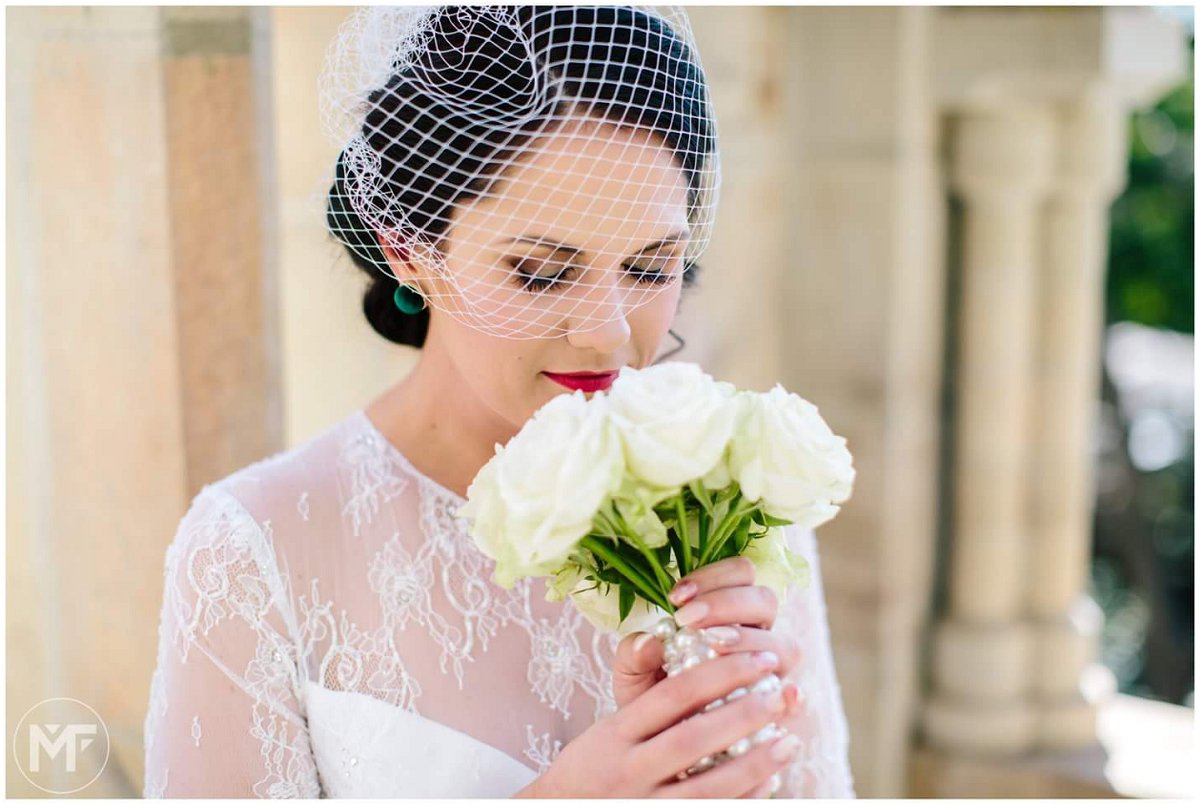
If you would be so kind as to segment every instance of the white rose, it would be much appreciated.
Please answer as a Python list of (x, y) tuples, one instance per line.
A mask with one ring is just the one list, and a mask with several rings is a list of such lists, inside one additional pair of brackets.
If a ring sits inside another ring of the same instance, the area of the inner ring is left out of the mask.
[(834, 434), (819, 414), (817, 407), (777, 385), (767, 393), (742, 393), (742, 416), (729, 453), (729, 469), (748, 501), (762, 500), (767, 514), (791, 520), (800, 527), (813, 528), (831, 519), (840, 510), (838, 505), (849, 497), (855, 474), (845, 439)]
[(731, 384), (715, 381), (695, 364), (683, 362), (668, 362), (643, 369), (623, 368), (608, 394), (612, 415), (624, 444), (626, 460), (631, 471), (647, 484), (665, 489), (673, 489), (707, 474), (720, 464), (736, 423), (736, 390)]
[(635, 597), (632, 607), (624, 622), (620, 622), (619, 595), (617, 586), (588, 579), (584, 570), (572, 563), (547, 580), (546, 601), (561, 601), (569, 595), (576, 609), (601, 632), (614, 632), (623, 637), (636, 631), (649, 631), (654, 624), (669, 614), (665, 611), (639, 597)]
[(791, 550), (783, 527), (773, 527), (760, 537), (751, 539), (742, 555), (750, 559), (756, 567), (754, 585), (765, 586), (774, 591), (781, 602), (785, 600), (786, 592), (789, 585), (794, 584), (806, 588), (810, 575), (810, 569), (807, 561), (803, 556)]
[(468, 490), (467, 502), (455, 513), (471, 521), (469, 531), (483, 552), (497, 561), (493, 579), (507, 589), (517, 578), (550, 574), (562, 566), (581, 539), (591, 531), (594, 515), (617, 487), (625, 471), (620, 441), (607, 417), (607, 401), (600, 394), (588, 401), (581, 390), (558, 396), (542, 407), (504, 447), (497, 445), (496, 454), (479, 472)]

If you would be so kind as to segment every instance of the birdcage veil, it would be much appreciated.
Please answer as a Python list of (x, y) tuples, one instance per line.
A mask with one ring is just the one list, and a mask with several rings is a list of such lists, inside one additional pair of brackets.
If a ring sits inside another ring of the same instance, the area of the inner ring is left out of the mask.
[(696, 261), (710, 239), (720, 182), (716, 127), (708, 87), (685, 11), (675, 6), (494, 6), (367, 7), (350, 14), (327, 52), (320, 85), (321, 122), (340, 150), (326, 212), (330, 230), (357, 258), (421, 297), (424, 303), (488, 334), (513, 338), (540, 338), (597, 327), (688, 281)]

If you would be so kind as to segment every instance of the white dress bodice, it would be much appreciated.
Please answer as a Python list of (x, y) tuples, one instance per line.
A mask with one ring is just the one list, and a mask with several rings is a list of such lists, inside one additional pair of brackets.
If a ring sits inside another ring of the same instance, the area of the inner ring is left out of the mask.
[[(615, 709), (611, 672), (618, 636), (597, 632), (569, 602), (545, 602), (543, 580), (526, 578), (507, 590), (491, 581), (493, 562), (476, 547), (453, 512), (464, 499), (419, 473), (360, 409), (304, 443), (242, 469), (198, 492), (166, 553), (157, 660), (145, 723), (145, 796), (372, 797), (510, 797), (544, 771), (565, 744)], [(854, 796), (847, 760), (848, 736), (830, 650), (815, 541), (811, 532), (794, 529), (788, 537), (812, 565), (812, 585), (790, 589), (774, 628), (790, 630), (802, 641), (804, 661), (793, 673), (808, 698), (808, 735), (780, 796)]]

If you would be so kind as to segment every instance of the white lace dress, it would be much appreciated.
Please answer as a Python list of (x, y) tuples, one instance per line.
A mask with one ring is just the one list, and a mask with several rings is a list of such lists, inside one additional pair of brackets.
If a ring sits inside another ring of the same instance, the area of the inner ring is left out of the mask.
[[(305, 442), (208, 485), (195, 497), (167, 552), (157, 660), (145, 723), (145, 795), (234, 797), (510, 797), (545, 769), (565, 744), (614, 709), (610, 669), (618, 637), (597, 633), (569, 602), (545, 602), (543, 580), (527, 579), (507, 591), (491, 582), (492, 566), (451, 513), (464, 499), (419, 473), (360, 410)], [(801, 637), (805, 658), (794, 674), (808, 698), (805, 742), (778, 796), (854, 796), (847, 759), (848, 735), (831, 654), (813, 534), (796, 529), (790, 536), (813, 565), (813, 582), (807, 590), (790, 589), (775, 627)]]

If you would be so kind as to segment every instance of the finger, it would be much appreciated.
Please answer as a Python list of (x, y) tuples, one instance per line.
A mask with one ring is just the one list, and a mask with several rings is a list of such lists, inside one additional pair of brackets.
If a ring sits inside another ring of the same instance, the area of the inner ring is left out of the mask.
[(788, 701), (788, 705), (784, 715), (776, 721), (777, 726), (806, 740), (814, 739), (818, 730), (808, 710), (806, 695), (790, 680), (785, 683), (785, 697)]
[(675, 619), (680, 625), (697, 629), (713, 625), (732, 624), (742, 624), (769, 629), (773, 627), (779, 608), (779, 600), (774, 591), (767, 587), (759, 585), (741, 585), (742, 586), (725, 587), (699, 594), (675, 612)]
[(778, 739), (756, 746), (743, 756), (721, 763), (709, 770), (680, 781), (661, 786), (658, 790), (664, 797), (689, 799), (694, 798), (739, 798), (745, 793), (752, 790), (788, 765), (795, 757), (799, 748), (799, 740), (796, 736), (786, 735)]
[(659, 671), (664, 663), (663, 643), (648, 632), (634, 632), (624, 638), (618, 645), (613, 666), (614, 674), (631, 677), (639, 677), (648, 674), (652, 680), (655, 673)]
[(671, 602), (679, 606), (702, 592), (728, 586), (749, 585), (753, 583), (756, 567), (746, 556), (734, 556), (697, 568), (679, 580), (669, 595)]
[[(659, 770), (671, 775), (688, 768), (705, 756), (716, 755), (738, 741), (750, 737), (768, 725), (784, 716), (788, 705), (788, 696), (779, 688), (761, 693), (752, 692), (710, 710), (686, 719), (639, 745), (635, 751), (638, 756), (654, 759)], [(748, 784), (739, 794), (750, 789)]]
[(789, 673), (801, 663), (803, 655), (799, 641), (792, 637), (775, 631), (755, 627), (736, 625), (721, 625), (701, 629), (703, 639), (721, 655), (725, 655), (745, 651), (751, 652), (769, 650), (775, 652), (780, 658), (780, 664), (775, 673), (782, 675)]
[(750, 791), (737, 798), (746, 798), (750, 799), (759, 798), (769, 798), (773, 791), (775, 784), (775, 779), (773, 774), (768, 780), (760, 784)]
[(772, 653), (740, 653), (708, 660), (657, 683), (648, 691), (631, 702), (612, 716), (616, 727), (630, 743), (639, 743), (658, 734), (715, 699), (722, 698), (735, 688), (751, 685), (777, 667), (779, 658)]

